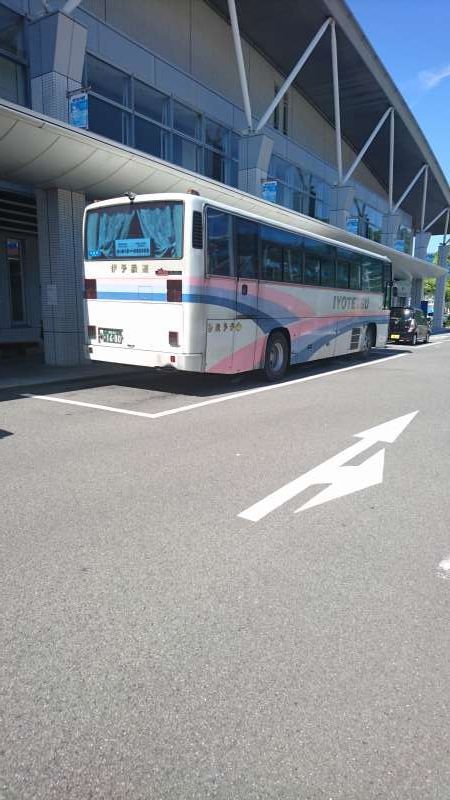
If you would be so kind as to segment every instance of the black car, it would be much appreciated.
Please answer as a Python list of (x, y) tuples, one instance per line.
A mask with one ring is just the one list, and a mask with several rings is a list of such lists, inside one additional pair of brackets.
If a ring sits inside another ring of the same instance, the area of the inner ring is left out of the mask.
[(402, 308), (399, 307), (391, 309), (388, 338), (388, 341), (406, 343), (415, 345), (419, 342), (428, 342), (430, 337), (430, 330), (428, 320), (424, 312), (420, 309), (409, 307)]

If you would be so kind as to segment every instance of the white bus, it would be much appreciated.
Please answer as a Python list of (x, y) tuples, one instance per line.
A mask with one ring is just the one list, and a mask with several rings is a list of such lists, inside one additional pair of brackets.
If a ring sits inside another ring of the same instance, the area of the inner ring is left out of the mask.
[(391, 262), (363, 248), (345, 245), (326, 235), (330, 228), (323, 224), (324, 235), (311, 235), (296, 225), (287, 225), (210, 200), (193, 191), (185, 194), (161, 194), (123, 197), (91, 204), (85, 210), (84, 239), (87, 351), (89, 359), (150, 367), (170, 367), (185, 371), (232, 374), (263, 368), (269, 381), (282, 378), (288, 365), (385, 346), (387, 340), (390, 302)]

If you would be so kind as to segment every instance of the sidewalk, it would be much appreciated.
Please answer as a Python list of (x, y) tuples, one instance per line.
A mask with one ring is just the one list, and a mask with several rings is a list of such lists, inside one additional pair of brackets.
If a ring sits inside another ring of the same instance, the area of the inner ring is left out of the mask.
[(94, 379), (105, 376), (117, 377), (142, 371), (146, 368), (96, 362), (88, 362), (84, 365), (69, 367), (55, 367), (47, 365), (43, 362), (42, 356), (29, 356), (24, 358), (8, 359), (0, 359), (0, 390), (35, 385), (71, 381), (81, 379)]

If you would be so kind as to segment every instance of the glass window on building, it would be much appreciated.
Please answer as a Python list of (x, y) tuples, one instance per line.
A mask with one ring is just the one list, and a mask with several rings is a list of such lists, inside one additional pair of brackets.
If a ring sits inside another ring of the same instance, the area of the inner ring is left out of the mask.
[(158, 123), (165, 124), (168, 122), (169, 97), (140, 81), (135, 79), (133, 84), (134, 88), (134, 109), (137, 113), (150, 118)]
[(275, 155), (271, 159), (269, 167), (268, 180), (275, 181), (277, 185), (276, 202), (281, 205), (285, 206), (299, 212), (323, 221), (329, 221), (330, 209), (330, 187), (322, 180), (305, 171), (297, 165), (292, 164)]
[(131, 122), (131, 115), (127, 113), (117, 106), (106, 102), (90, 94), (89, 101), (89, 128), (96, 133), (108, 138), (124, 143), (129, 142), (129, 130)]
[(168, 155), (168, 135), (164, 129), (153, 123), (138, 116), (135, 117), (134, 142), (136, 148), (144, 152), (162, 159), (167, 159)]
[(410, 254), (412, 253), (413, 234), (411, 229), (405, 225), (400, 225), (398, 229), (397, 235), (397, 239), (394, 246), (398, 250)]
[(192, 138), (199, 139), (200, 133), (200, 126), (201, 118), (199, 113), (179, 103), (174, 102), (173, 107), (173, 126), (175, 130)]
[(0, 55), (0, 97), (17, 104), (22, 105), (27, 105), (27, 98), (25, 69), (24, 65), (17, 63), (13, 60), (7, 57)]
[(368, 204), (361, 200), (355, 198), (346, 224), (346, 228), (349, 232), (354, 233), (363, 237), (377, 242), (381, 242), (382, 234), (382, 214)]
[(85, 82), (89, 89), (89, 128), (99, 134), (135, 147), (140, 150), (221, 182), (237, 186), (239, 165), (239, 135), (220, 123), (206, 118), (196, 110), (176, 101), (153, 87), (88, 54), (86, 61)]
[(28, 99), (26, 64), (24, 57), (23, 28), (23, 21), (21, 16), (0, 5), (0, 97), (20, 105), (28, 105)]
[(87, 54), (86, 59), (86, 83), (89, 87), (90, 91), (96, 94), (125, 106), (129, 105), (129, 78), (127, 74), (106, 63)]
[(16, 56), (23, 57), (24, 53), (23, 32), (23, 21), (22, 17), (4, 6), (0, 4), (0, 50), (1, 50)]
[(188, 139), (174, 134), (173, 137), (173, 142), (172, 161), (176, 164), (194, 172), (201, 172), (201, 153), (200, 149), (195, 143)]

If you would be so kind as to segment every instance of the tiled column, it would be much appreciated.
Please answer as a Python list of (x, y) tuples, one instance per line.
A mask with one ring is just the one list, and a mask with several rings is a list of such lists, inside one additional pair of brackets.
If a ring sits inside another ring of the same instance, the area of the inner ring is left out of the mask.
[(31, 94), (32, 108), (47, 115), (68, 122), (68, 93), (81, 87), (87, 36), (87, 30), (73, 19), (58, 11), (41, 17), (29, 24), (28, 29)]
[(330, 223), (331, 224), (346, 230), (347, 222), (349, 218), (355, 195), (355, 187), (350, 185), (346, 186), (335, 186), (332, 192), (331, 200)]
[(262, 183), (267, 179), (273, 146), (273, 140), (265, 134), (251, 134), (246, 136), (241, 137), (239, 145), (239, 166), (238, 187), (241, 190), (260, 197), (262, 193)]
[[(431, 236), (427, 233), (422, 231), (417, 233), (415, 239), (414, 256), (425, 261), (426, 261), (427, 251), (428, 246)], [(411, 295), (411, 305), (414, 307), (420, 307), (423, 293), (423, 279), (418, 278), (414, 278), (412, 282)]]
[[(38, 218), (39, 250), (42, 314), (46, 363), (54, 365), (68, 365), (80, 363), (83, 359), (84, 326), (83, 317), (82, 286), (83, 257), (82, 252), (82, 219), (85, 202), (83, 194), (56, 188), (36, 191)], [(43, 16), (28, 25), (30, 64), (31, 96), (33, 109), (64, 122), (68, 122), (68, 93), (81, 86), (87, 34), (86, 29), (73, 19), (61, 13), (57, 12)]]
[(84, 195), (60, 189), (36, 191), (37, 201), (39, 236), (39, 253), (41, 284), (41, 297), (45, 355), (46, 362), (52, 366), (78, 364), (83, 361), (84, 330), (83, 309), (83, 265), (82, 242), (82, 220), (85, 203)]
[(383, 215), (382, 224), (382, 236), (381, 240), (383, 244), (391, 248), (395, 249), (395, 244), (398, 239), (398, 235), (399, 227), (401, 223), (402, 215), (398, 213), (389, 213)]

